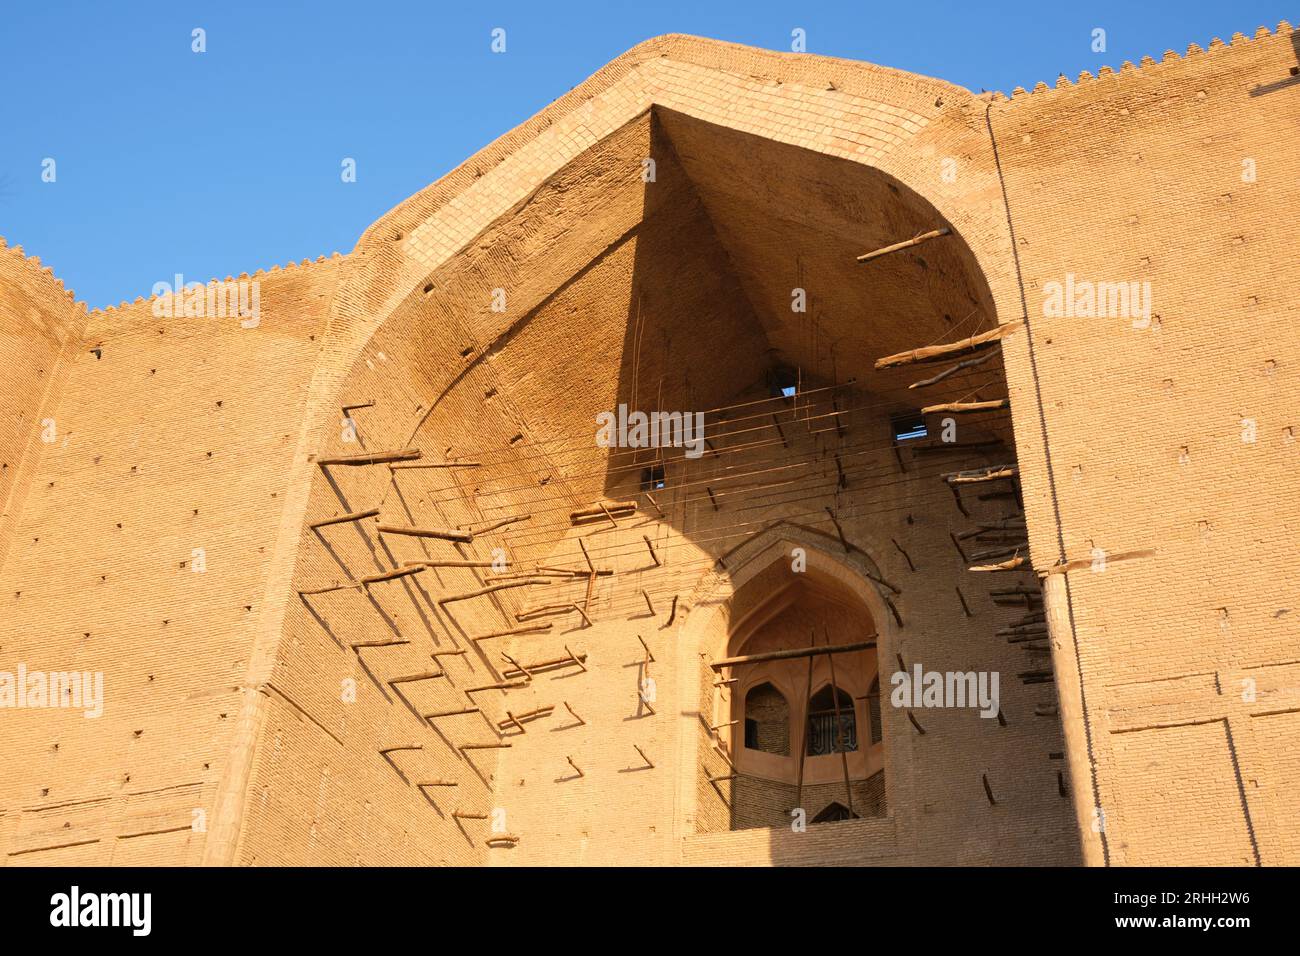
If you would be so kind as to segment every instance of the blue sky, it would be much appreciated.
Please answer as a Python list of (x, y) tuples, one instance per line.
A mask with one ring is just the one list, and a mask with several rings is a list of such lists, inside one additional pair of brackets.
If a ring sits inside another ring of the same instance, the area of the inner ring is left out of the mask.
[[(549, 103), (635, 43), (655, 35), (678, 31), (788, 52), (793, 28), (806, 30), (808, 52), (864, 60), (949, 80), (976, 91), (1024, 86), (1176, 49), (1300, 17), (1282, 2), (961, 2), (723, 2), (660, 0), (554, 3), (226, 0), (211, 3), (141, 0), (6, 0), (0, 24), (0, 234), (49, 266), (93, 308), (135, 298), (178, 272), (199, 281), (352, 248), (361, 231), (380, 215)], [(191, 52), (191, 30), (207, 30), (207, 52)], [(340, 181), (343, 158), (357, 160), (357, 182)], [(506, 30), (506, 53), (491, 53), (491, 30)], [(1107, 53), (1091, 51), (1093, 28), (1106, 29)], [(44, 159), (55, 159), (55, 182), (42, 182)]]

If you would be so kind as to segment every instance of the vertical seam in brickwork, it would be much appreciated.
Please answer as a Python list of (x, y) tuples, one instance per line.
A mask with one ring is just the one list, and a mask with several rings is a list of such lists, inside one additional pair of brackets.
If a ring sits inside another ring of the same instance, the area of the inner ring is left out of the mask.
[[(992, 126), (991, 101), (986, 104), (985, 117), (1003, 201), (1024, 322), (1031, 375), (1033, 379), (1049, 490), (1051, 498), (1058, 542), (1059, 563), (1065, 564), (1066, 558), (1061, 513), (1055, 482), (1045, 413), (1032, 336), (1032, 330), (1013, 221), (998, 148)], [(1069, 578), (1066, 573), (1065, 584), (1068, 616), (1079, 682), (1080, 700), (1088, 756), (1094, 807), (1101, 807), (1092, 733), (1089, 716), (1082, 667), (1077, 665), (1080, 658), (1080, 652)], [(1104, 822), (1099, 829), (1104, 865), (1111, 864)]]

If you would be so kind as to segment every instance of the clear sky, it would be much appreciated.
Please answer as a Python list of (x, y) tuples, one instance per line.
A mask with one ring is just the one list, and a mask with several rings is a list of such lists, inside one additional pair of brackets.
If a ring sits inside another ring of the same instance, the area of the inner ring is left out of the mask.
[[(0, 0), (0, 235), (40, 258), (93, 308), (135, 298), (179, 272), (193, 282), (351, 249), (365, 226), (639, 42), (662, 33), (687, 33), (789, 52), (794, 28), (806, 31), (808, 52), (863, 60), (941, 78), (973, 89), (1006, 90), (1152, 55), (1266, 26), (1300, 21), (1300, 6), (1274, 0), (1134, 0), (1080, 3), (912, 0), (838, 2), (665, 0), (547, 3), (289, 0)], [(343, 159), (356, 160), (356, 183), (341, 181)], [(492, 30), (505, 29), (506, 52), (492, 53)], [(194, 28), (206, 30), (206, 53), (192, 52)], [(1093, 29), (1106, 30), (1106, 53), (1093, 53)], [(46, 159), (54, 159), (54, 182), (42, 181)]]

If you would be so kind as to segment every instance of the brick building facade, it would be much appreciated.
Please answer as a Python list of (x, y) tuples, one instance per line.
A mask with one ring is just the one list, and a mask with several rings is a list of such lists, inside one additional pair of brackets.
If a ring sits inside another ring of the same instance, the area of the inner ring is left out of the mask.
[[(1298, 35), (1285, 25), (1006, 98), (859, 62), (772, 53), (676, 35), (647, 41), (374, 223), (349, 254), (236, 278), (259, 284), (259, 318), (165, 316), (152, 299), (89, 313), (34, 260), (0, 249), (0, 331), (14, 360), (0, 376), (10, 415), (0, 425), (0, 671), (103, 673), (103, 713), (89, 720), (73, 707), (0, 707), (0, 855), (15, 864), (1298, 864), (1300, 664), (1295, 573), (1298, 376), (1295, 215), (1300, 206)], [(619, 408), (704, 414), (703, 453), (598, 445), (593, 416)], [(889, 676), (916, 668), (1001, 675), (996, 719), (969, 707), (894, 706)], [(876, 364), (880, 357), (996, 331), (999, 344), (954, 352), (982, 360), (917, 390), (908, 387), (949, 365)], [(873, 647), (776, 663), (710, 666), (738, 655), (860, 643)], [(824, 742), (808, 754), (809, 696), (838, 684), (816, 716)], [(943, 228), (949, 233), (863, 263), (857, 256)], [(782, 719), (787, 733), (749, 737), (746, 723)], [(764, 682), (781, 692), (753, 710), (743, 695)], [(851, 726), (856, 749), (824, 748)]]

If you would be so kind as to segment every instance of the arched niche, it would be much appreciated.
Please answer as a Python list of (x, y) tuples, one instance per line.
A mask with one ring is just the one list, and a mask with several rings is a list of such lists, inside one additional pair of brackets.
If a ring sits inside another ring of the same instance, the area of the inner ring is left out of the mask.
[[(894, 622), (873, 580), (872, 559), (863, 553), (846, 554), (820, 535), (796, 525), (783, 525), (756, 536), (729, 556), (724, 572), (691, 596), (698, 609), (683, 632), (683, 653), (701, 659), (701, 718), (694, 740), (694, 773), (682, 785), (682, 807), (697, 831), (790, 827), (790, 812), (801, 799), (808, 825), (832, 803), (852, 804), (854, 818), (889, 816), (892, 801), (905, 798), (906, 780), (894, 780), (894, 767), (910, 765), (907, 748), (892, 753), (889, 743), (907, 732), (890, 708), (880, 714), (869, 700), (873, 687), (878, 687), (879, 661), (891, 660), (897, 637)], [(852, 702), (852, 717), (859, 734), (857, 750), (804, 756), (803, 793), (799, 793), (799, 757), (806, 744), (808, 699), (833, 681)], [(752, 691), (769, 685), (789, 703), (788, 753), (772, 753), (746, 744), (746, 702)], [(710, 663), (733, 657), (811, 646), (839, 645), (873, 639), (877, 647), (834, 655), (834, 676), (829, 655), (713, 670)], [(844, 770), (847, 757), (850, 792), (846, 793)], [(813, 662), (810, 695), (808, 660)]]

